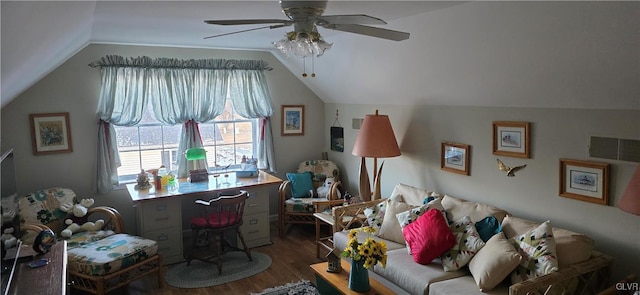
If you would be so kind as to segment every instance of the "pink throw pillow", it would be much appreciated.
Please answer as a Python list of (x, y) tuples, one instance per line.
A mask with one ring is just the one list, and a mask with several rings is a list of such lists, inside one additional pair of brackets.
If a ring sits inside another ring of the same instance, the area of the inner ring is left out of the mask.
[(453, 234), (441, 212), (435, 209), (430, 209), (412, 223), (408, 224), (403, 230), (404, 237), (411, 250), (414, 261), (423, 265), (428, 264), (434, 259), (444, 253), (456, 244), (456, 238)]

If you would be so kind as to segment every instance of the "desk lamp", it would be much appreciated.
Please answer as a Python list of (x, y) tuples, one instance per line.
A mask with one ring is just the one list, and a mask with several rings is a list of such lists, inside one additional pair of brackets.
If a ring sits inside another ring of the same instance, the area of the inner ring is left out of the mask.
[[(373, 200), (381, 198), (380, 185), (380, 180), (383, 163), (380, 167), (378, 173), (376, 173), (377, 165), (377, 158), (395, 157), (401, 155), (388, 115), (379, 115), (377, 109), (375, 115), (366, 115), (355, 142), (352, 152), (353, 155), (362, 157), (360, 171), (360, 197), (366, 201)], [(374, 162), (374, 169), (373, 173), (374, 181), (374, 190), (372, 199), (368, 174), (366, 167), (365, 157), (372, 157)]]
[(206, 161), (206, 150), (203, 148), (190, 148), (185, 151), (185, 156), (188, 162), (189, 176), (189, 182), (195, 182), (208, 181), (208, 173)]

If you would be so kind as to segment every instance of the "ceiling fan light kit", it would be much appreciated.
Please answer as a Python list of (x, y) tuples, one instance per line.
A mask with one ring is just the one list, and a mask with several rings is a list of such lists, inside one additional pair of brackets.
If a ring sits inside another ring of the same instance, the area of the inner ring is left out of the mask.
[[(366, 25), (386, 25), (385, 20), (362, 14), (340, 15), (323, 15), (328, 1), (280, 1), (281, 10), (289, 19), (250, 19), (228, 20), (206, 20), (204, 23), (216, 25), (244, 25), (271, 24), (267, 26), (212, 36), (205, 38), (210, 38), (267, 28), (274, 29), (294, 25), (294, 30), (286, 33), (283, 39), (271, 43), (288, 57), (292, 54), (301, 58), (311, 57), (313, 63), (313, 56), (322, 56), (326, 50), (331, 48), (332, 44), (325, 41), (317, 30), (318, 26), (328, 29), (397, 41), (409, 39), (409, 33), (368, 26)], [(302, 77), (307, 77), (305, 72)]]

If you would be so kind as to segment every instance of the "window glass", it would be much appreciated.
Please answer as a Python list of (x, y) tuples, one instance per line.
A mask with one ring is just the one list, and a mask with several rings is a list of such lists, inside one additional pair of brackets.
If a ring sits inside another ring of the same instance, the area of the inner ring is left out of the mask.
[[(122, 165), (118, 169), (119, 180), (123, 182), (134, 181), (141, 169), (154, 169), (163, 165), (171, 171), (177, 171), (177, 151), (179, 143), (179, 138), (182, 127), (181, 125), (165, 126), (156, 121), (151, 110), (147, 108), (142, 120), (137, 126), (127, 127), (115, 126), (117, 142)], [(234, 110), (231, 101), (227, 100), (224, 112), (212, 122), (199, 124), (199, 128), (203, 142), (204, 147), (207, 151), (207, 159), (210, 170), (221, 169), (236, 169), (242, 161), (243, 156), (249, 158), (254, 157), (256, 128), (257, 120), (240, 117)]]

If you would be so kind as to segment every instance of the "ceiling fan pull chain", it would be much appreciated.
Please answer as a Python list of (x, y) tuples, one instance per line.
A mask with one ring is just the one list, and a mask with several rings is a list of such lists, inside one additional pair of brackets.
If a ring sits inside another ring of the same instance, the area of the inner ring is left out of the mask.
[(307, 77), (306, 68), (306, 57), (301, 58), (303, 59), (303, 70), (302, 77), (305, 78)]
[(315, 78), (316, 74), (315, 73), (315, 65), (314, 60), (315, 60), (313, 55), (311, 56), (312, 66), (312, 70), (311, 77), (314, 78)]

